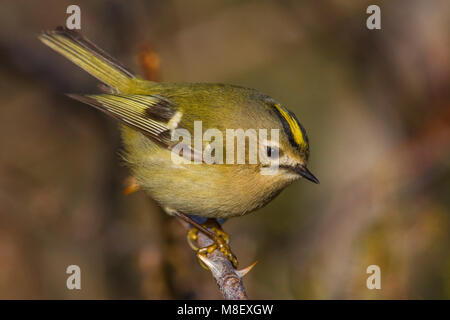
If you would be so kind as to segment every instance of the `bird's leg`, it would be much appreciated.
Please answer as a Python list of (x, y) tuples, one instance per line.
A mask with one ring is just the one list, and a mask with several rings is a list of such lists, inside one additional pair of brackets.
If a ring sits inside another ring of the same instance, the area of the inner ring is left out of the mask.
[[(177, 213), (177, 216), (194, 227), (188, 231), (187, 239), (189, 244), (193, 250), (197, 251), (197, 255), (201, 255), (206, 257), (209, 254), (213, 252), (217, 249), (221, 252), (228, 258), (236, 269), (238, 265), (238, 260), (232, 252), (229, 245), (229, 235), (225, 232), (223, 230), (218, 222), (214, 219), (208, 219), (206, 223), (202, 225), (196, 222), (188, 216), (182, 213)], [(201, 248), (196, 247), (193, 242), (198, 239), (198, 232), (201, 232), (208, 236), (214, 243), (209, 246)], [(201, 265), (206, 269), (209, 269), (201, 262), (200, 258), (199, 260)]]

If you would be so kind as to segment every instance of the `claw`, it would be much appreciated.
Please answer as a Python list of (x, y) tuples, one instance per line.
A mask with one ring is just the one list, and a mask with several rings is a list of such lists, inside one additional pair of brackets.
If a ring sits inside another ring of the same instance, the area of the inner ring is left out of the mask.
[(227, 245), (229, 242), (229, 235), (225, 232), (219, 227), (213, 226), (212, 228), (211, 226), (211, 231), (212, 231), (217, 235), (222, 238), (225, 242)]
[(229, 259), (235, 269), (238, 265), (238, 260), (232, 252), (229, 246), (229, 235), (221, 229), (220, 225), (214, 220), (210, 220), (204, 225), (201, 227), (207, 228), (212, 231), (213, 235), (207, 235), (215, 242), (211, 245), (203, 248), (198, 248), (194, 243), (198, 238), (198, 234), (199, 230), (197, 228), (193, 228), (188, 231), (187, 238), (188, 243), (193, 250), (197, 251), (197, 256), (202, 267), (209, 270), (209, 268), (200, 257), (207, 258), (207, 255), (213, 252), (218, 249), (221, 252)]
[(197, 255), (200, 264), (204, 269), (209, 270), (214, 274), (220, 271), (218, 269), (216, 266), (211, 260), (206, 257), (206, 255), (203, 255), (199, 253)]
[(196, 241), (198, 238), (198, 230), (194, 228), (193, 228), (189, 230), (187, 234), (187, 241), (189, 245), (194, 251), (198, 251), (200, 249), (195, 245), (194, 245), (193, 241)]

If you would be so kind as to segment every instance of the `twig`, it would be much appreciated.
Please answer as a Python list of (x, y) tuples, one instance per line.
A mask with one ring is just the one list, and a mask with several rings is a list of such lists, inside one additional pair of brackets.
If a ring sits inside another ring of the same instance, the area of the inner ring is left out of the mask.
[[(254, 264), (242, 270), (236, 270), (226, 256), (217, 249), (205, 258), (202, 256), (198, 256), (202, 261), (210, 270), (222, 294), (226, 300), (247, 300), (248, 298), (243, 283), (242, 278), (254, 265)], [(206, 247), (214, 243), (210, 238), (199, 231), (198, 236), (197, 243), (199, 247)], [(189, 225), (184, 221), (180, 220), (188, 230)]]

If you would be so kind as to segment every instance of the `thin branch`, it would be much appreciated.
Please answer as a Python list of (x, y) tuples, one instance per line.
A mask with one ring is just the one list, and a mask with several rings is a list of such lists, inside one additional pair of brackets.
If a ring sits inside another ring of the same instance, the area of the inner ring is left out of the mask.
[[(253, 265), (242, 270), (236, 270), (226, 256), (217, 249), (205, 258), (201, 256), (200, 258), (204, 264), (208, 267), (218, 286), (223, 296), (227, 300), (246, 300), (248, 299), (242, 279), (245, 274), (253, 267)], [(199, 247), (206, 247), (215, 243), (209, 237), (201, 232), (199, 232), (198, 235), (197, 243)], [(184, 221), (180, 220), (188, 230), (189, 225)]]

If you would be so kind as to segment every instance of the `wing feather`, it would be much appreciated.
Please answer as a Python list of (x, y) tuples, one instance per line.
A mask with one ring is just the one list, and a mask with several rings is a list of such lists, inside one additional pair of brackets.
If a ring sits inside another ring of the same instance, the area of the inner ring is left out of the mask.
[(157, 95), (110, 94), (90, 95), (84, 95), (70, 94), (69, 97), (92, 106), (102, 111), (123, 123), (135, 129), (156, 142), (164, 145), (167, 147), (171, 144), (170, 137), (170, 129), (169, 122), (176, 113), (176, 109), (173, 103), (167, 99)]

